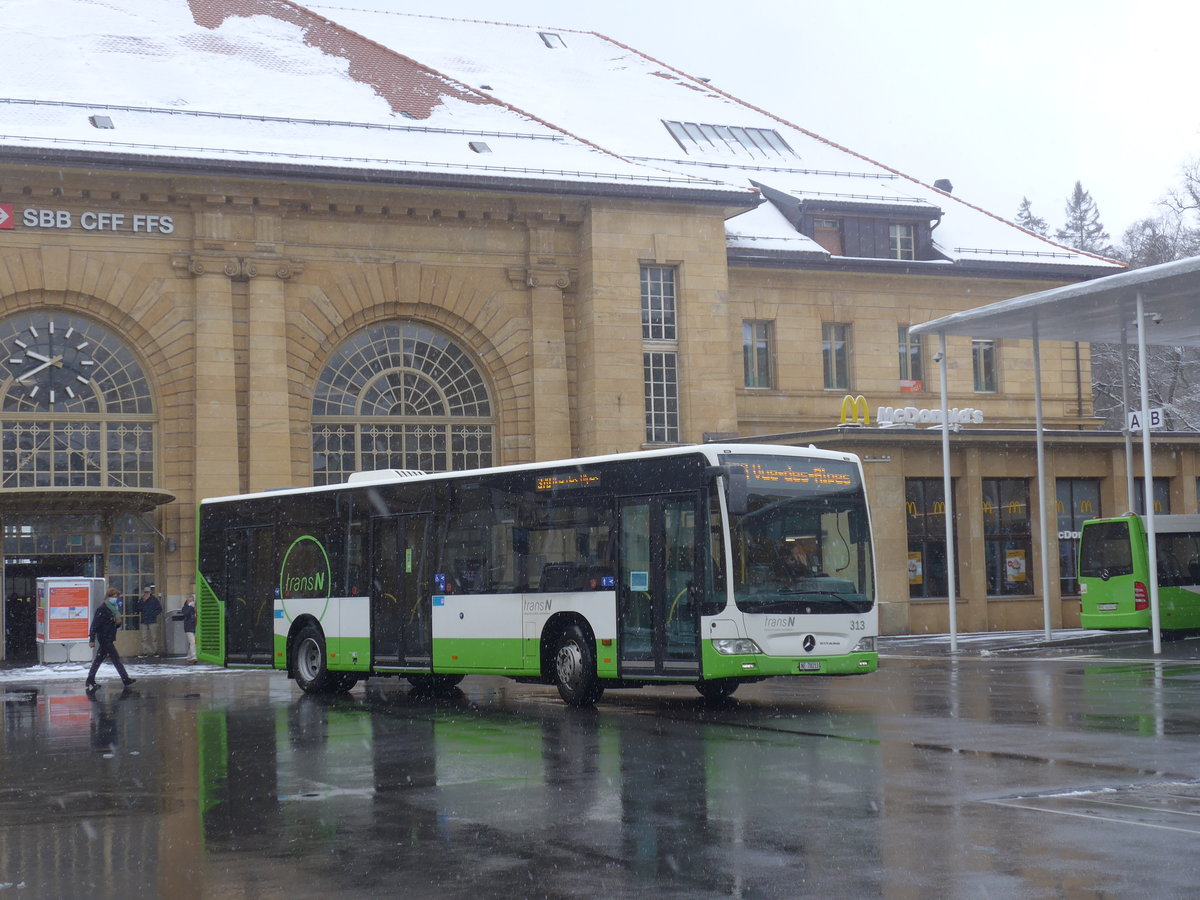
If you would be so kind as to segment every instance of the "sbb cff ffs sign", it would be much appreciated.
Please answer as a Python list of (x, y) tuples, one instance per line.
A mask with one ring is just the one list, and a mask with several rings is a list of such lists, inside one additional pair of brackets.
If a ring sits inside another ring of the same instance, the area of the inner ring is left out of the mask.
[(13, 206), (10, 204), (0, 204), (0, 230), (12, 230), (13, 226), (14, 218)]
[(105, 211), (88, 210), (76, 215), (68, 210), (25, 208), (22, 213), (23, 227), (45, 229), (69, 229), (77, 225), (86, 231), (131, 231), (137, 233), (151, 233), (172, 234), (174, 229), (172, 217), (142, 214), (129, 215)]

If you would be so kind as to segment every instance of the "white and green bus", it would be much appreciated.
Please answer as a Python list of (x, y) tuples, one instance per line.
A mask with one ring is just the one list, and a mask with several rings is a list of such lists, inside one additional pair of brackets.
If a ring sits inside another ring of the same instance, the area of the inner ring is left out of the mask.
[(740, 684), (773, 676), (866, 674), (877, 669), (875, 585), (871, 532), (860, 461), (846, 453), (759, 445), (715, 444), (441, 474), (393, 470), (358, 473), (344, 484), (203, 500), (199, 507), (197, 576), (198, 650), (201, 660), (227, 666), (285, 669), (307, 693), (342, 691), (367, 677), (402, 676), (418, 687), (452, 686), (468, 674), (490, 674), (555, 685), (567, 704), (590, 705), (608, 688), (639, 687), (655, 683), (693, 683), (706, 698), (729, 696)]

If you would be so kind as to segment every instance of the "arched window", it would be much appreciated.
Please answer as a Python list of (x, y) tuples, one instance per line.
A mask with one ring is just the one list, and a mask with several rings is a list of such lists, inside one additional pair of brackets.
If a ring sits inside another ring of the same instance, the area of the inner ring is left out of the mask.
[(154, 409), (148, 381), (130, 347), (106, 327), (67, 310), (53, 309), (15, 315), (0, 321), (0, 487), (154, 487)]
[(394, 468), (433, 471), (461, 470), (491, 465), (495, 424), (486, 384), (473, 358), (449, 337), (430, 327), (410, 322), (388, 322), (359, 331), (338, 347), (318, 379), (313, 405), (313, 459), (314, 485), (342, 482), (354, 471)]

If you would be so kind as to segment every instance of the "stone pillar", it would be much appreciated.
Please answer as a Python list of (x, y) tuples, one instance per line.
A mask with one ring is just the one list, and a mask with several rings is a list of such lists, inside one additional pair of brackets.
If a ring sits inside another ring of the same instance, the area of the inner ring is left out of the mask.
[(249, 281), (248, 333), (247, 452), (248, 491), (295, 486), (292, 468), (290, 397), (287, 369), (286, 326), (286, 280), (301, 270), (296, 264), (277, 259), (246, 259), (241, 269)]
[(241, 486), (238, 451), (236, 369), (234, 344), (232, 279), (240, 273), (240, 263), (234, 258), (192, 256), (186, 259), (186, 271), (195, 278), (195, 436), (194, 445), (195, 473), (194, 490), (197, 498), (232, 495), (239, 492)]
[(526, 274), (525, 284), (530, 289), (531, 405), (531, 433), (533, 460), (540, 461), (567, 458), (573, 455), (570, 398), (567, 374), (563, 291), (570, 285), (570, 272), (560, 268), (530, 268)]

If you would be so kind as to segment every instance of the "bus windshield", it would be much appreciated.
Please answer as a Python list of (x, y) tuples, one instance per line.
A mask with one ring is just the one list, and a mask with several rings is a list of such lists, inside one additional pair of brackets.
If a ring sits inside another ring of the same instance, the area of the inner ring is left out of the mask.
[(857, 465), (839, 460), (796, 460), (745, 457), (730, 460), (747, 468), (747, 512), (734, 516), (731, 529), (735, 603), (742, 612), (813, 614), (860, 613), (871, 610), (874, 600), (873, 568), (865, 497)]

